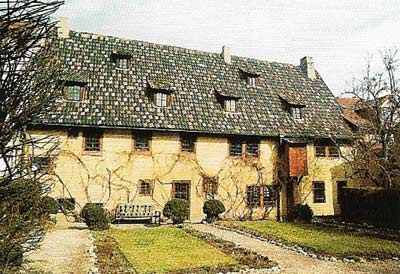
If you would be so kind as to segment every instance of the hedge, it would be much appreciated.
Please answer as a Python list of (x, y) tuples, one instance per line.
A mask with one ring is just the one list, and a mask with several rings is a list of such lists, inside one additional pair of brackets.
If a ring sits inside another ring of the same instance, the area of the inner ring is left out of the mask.
[(343, 218), (356, 222), (363, 222), (377, 226), (397, 228), (400, 228), (400, 191), (390, 190), (382, 190), (359, 188), (343, 188), (339, 198), (341, 210), (341, 214)]

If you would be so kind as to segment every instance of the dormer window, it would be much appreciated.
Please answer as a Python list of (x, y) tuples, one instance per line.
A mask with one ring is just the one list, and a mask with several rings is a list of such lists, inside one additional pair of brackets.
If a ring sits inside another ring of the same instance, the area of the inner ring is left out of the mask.
[(116, 64), (119, 69), (128, 69), (128, 58), (124, 57), (118, 57), (116, 60)]
[(302, 114), (301, 109), (300, 107), (292, 106), (291, 109), (293, 119), (297, 120), (301, 120), (302, 118)]
[(115, 66), (119, 69), (128, 69), (129, 67), (129, 62), (132, 57), (131, 53), (123, 51), (117, 51), (115, 49), (111, 55), (112, 61), (117, 65)]
[(247, 81), (248, 85), (252, 87), (256, 87), (256, 77), (249, 77), (251, 76), (247, 77)]
[(230, 112), (236, 112), (237, 108), (237, 100), (235, 99), (225, 99), (224, 102), (224, 107), (225, 111)]
[(157, 107), (167, 107), (168, 105), (168, 95), (167, 93), (157, 92), (154, 95), (154, 100)]
[(66, 82), (64, 86), (64, 96), (65, 100), (70, 101), (79, 101), (82, 99), (84, 88), (85, 83), (75, 82)]

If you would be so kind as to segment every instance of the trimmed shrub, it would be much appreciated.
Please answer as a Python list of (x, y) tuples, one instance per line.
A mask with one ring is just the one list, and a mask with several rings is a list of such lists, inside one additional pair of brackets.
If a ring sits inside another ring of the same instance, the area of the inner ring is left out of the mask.
[(310, 223), (313, 216), (313, 212), (311, 208), (306, 204), (304, 205), (298, 204), (292, 208), (289, 215), (289, 220), (294, 221), (294, 220), (299, 221)]
[(46, 212), (48, 212), (51, 214), (57, 214), (60, 208), (59, 204), (57, 200), (51, 197), (47, 196), (46, 196), (42, 198), (42, 200), (44, 207), (46, 210)]
[(217, 200), (207, 200), (204, 204), (203, 209), (203, 213), (206, 214), (207, 217), (206, 218), (207, 222), (212, 222), (216, 220), (219, 216), (219, 214), (222, 214), (226, 210), (224, 205), (221, 201)]
[(173, 223), (176, 224), (180, 224), (184, 222), (188, 217), (189, 213), (189, 203), (187, 200), (183, 199), (179, 199), (175, 198), (167, 202), (163, 210), (163, 215), (171, 219), (172, 219)]
[(363, 222), (377, 226), (396, 228), (400, 228), (400, 191), (392, 190), (383, 190), (360, 188), (344, 188), (340, 197), (340, 205), (342, 218), (352, 222)]
[(109, 228), (110, 222), (109, 214), (105, 208), (99, 204), (87, 203), (83, 208), (81, 212), (81, 215), (89, 229), (94, 230), (105, 230)]

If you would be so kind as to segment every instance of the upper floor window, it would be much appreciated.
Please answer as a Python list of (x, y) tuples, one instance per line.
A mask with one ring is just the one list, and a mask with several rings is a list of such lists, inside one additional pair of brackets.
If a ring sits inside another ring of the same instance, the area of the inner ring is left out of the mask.
[(139, 151), (150, 151), (150, 146), (151, 134), (147, 132), (138, 132), (134, 134), (134, 150)]
[(182, 134), (181, 137), (181, 151), (184, 152), (191, 152), (191, 153), (195, 151), (195, 142), (196, 138), (194, 135), (186, 134)]
[(326, 202), (325, 191), (325, 184), (324, 182), (316, 181), (317, 182), (313, 182), (313, 202), (316, 203), (324, 203)]
[(154, 94), (154, 98), (156, 106), (161, 107), (167, 107), (168, 105), (168, 95), (167, 93), (157, 92)]
[(224, 105), (225, 111), (230, 112), (236, 112), (237, 110), (237, 100), (233, 99), (225, 99), (224, 101)]
[(327, 157), (336, 158), (340, 157), (340, 152), (338, 147), (334, 146), (324, 146), (320, 145), (315, 147), (315, 153), (316, 157)]
[(295, 106), (291, 107), (291, 110), (293, 119), (297, 120), (301, 120), (302, 119), (302, 115), (301, 108), (299, 107), (293, 107)]
[(245, 143), (246, 148), (246, 153), (248, 156), (257, 157), (258, 157), (259, 153), (259, 144), (260, 144), (259, 140), (250, 140)]
[(256, 77), (250, 76), (248, 77), (247, 78), (247, 83), (250, 85), (248, 86), (255, 87), (256, 87)]
[(242, 156), (242, 151), (243, 151), (242, 147), (243, 145), (242, 140), (238, 139), (231, 139), (230, 142), (230, 146), (229, 150), (230, 156), (232, 156), (237, 157)]
[(84, 133), (84, 151), (91, 152), (100, 152), (102, 148), (102, 143), (101, 145), (102, 137), (102, 133), (98, 131), (88, 131)]

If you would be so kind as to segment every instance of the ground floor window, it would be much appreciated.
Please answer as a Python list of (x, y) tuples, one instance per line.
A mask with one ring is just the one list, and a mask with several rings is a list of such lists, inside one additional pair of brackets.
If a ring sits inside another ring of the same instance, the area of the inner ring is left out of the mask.
[(325, 189), (325, 183), (320, 181), (316, 181), (314, 182), (313, 183), (313, 202), (316, 203), (324, 203), (326, 202)]
[(218, 178), (214, 177), (203, 177), (203, 191), (205, 194), (206, 201), (207, 200), (217, 199), (218, 189)]
[(275, 199), (275, 193), (274, 189), (270, 186), (264, 185), (250, 185), (248, 186), (247, 187), (247, 206), (252, 208), (257, 207), (261, 207), (270, 206), (274, 203)]
[(57, 200), (60, 206), (60, 207), (63, 211), (72, 212), (75, 210), (75, 203), (76, 203), (74, 198), (58, 198)]
[(147, 196), (151, 196), (153, 191), (152, 186), (151, 180), (140, 180), (139, 183), (139, 195)]
[(172, 197), (175, 198), (184, 199), (189, 201), (190, 199), (190, 181), (174, 181), (172, 187)]

